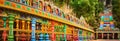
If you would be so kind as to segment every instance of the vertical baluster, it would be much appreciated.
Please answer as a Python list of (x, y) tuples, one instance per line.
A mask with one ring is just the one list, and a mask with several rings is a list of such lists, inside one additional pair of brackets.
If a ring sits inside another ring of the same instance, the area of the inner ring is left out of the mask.
[(36, 30), (39, 30), (39, 24), (37, 20), (36, 26)]
[(65, 24), (64, 27), (64, 41), (67, 41), (66, 36), (66, 30), (67, 26)]
[(29, 3), (31, 7), (32, 5), (32, 0), (29, 0)]
[(47, 33), (49, 28), (48, 29), (49, 25), (47, 20), (45, 27), (46, 25), (46, 32), (45, 37), (45, 41), (49, 41), (49, 34)]
[(60, 41), (62, 41), (62, 35), (60, 35)]
[(36, 18), (33, 18), (32, 21), (32, 32), (31, 41), (36, 41), (35, 36), (35, 29), (36, 25), (35, 27), (36, 22)]
[(29, 32), (30, 29), (30, 18), (28, 18), (27, 23), (27, 28)]
[(38, 30), (41, 30), (41, 23), (39, 21)]
[[(4, 22), (3, 27), (6, 29), (6, 25), (7, 17), (5, 16), (7, 16), (5, 12), (3, 16), (3, 20)], [(6, 41), (7, 35), (7, 34), (6, 30), (5, 30), (4, 30), (2, 35), (3, 37), (3, 41)]]
[(39, 36), (39, 41), (43, 41), (43, 34), (41, 32)]
[(54, 34), (54, 29), (55, 31), (54, 27), (55, 25), (54, 21), (51, 21), (51, 25), (52, 31), (52, 40), (50, 41), (55, 41), (55, 40), (54, 37), (55, 39)]
[[(36, 28), (37, 32), (39, 29), (39, 23), (37, 19)], [(38, 39), (39, 35), (38, 37), (38, 31), (36, 34), (36, 41), (38, 41), (39, 37)]]
[(47, 32), (46, 34), (47, 30), (47, 25), (44, 21), (44, 25), (45, 31), (43, 38), (44, 36), (44, 40), (42, 41), (46, 41), (46, 36)]
[(9, 32), (8, 41), (14, 41), (14, 36), (13, 31), (14, 19), (14, 15), (10, 14), (9, 17), (9, 28), (10, 28)]
[[(27, 18), (27, 30), (30, 31), (30, 18)], [(27, 40), (28, 41), (30, 41), (30, 33), (28, 31), (27, 37), (28, 35)]]
[(41, 30), (43, 33), (44, 31), (44, 26), (42, 22), (41, 27), (42, 25)]
[(47, 32), (45, 35), (45, 41), (49, 41), (49, 34)]
[[(16, 16), (16, 21), (15, 19), (16, 24), (14, 25), (16, 25), (16, 29), (19, 29), (19, 18), (18, 20), (19, 16)], [(16, 41), (19, 41), (19, 33), (20, 32), (16, 31)]]
[[(43, 41), (43, 34), (41, 32), (39, 36), (39, 41)], [(41, 24), (39, 24), (39, 30), (43, 31), (43, 25)]]
[(22, 20), (22, 30), (26, 29), (25, 28), (25, 22), (26, 21)]
[(27, 0), (27, 5), (30, 6), (30, 0)]
[[(26, 39), (25, 38), (26, 36), (24, 32), (22, 32), (21, 37), (21, 41), (25, 41)], [(22, 20), (22, 30), (25, 30), (25, 20)]]
[(41, 1), (39, 1), (39, 10), (43, 11), (43, 2)]

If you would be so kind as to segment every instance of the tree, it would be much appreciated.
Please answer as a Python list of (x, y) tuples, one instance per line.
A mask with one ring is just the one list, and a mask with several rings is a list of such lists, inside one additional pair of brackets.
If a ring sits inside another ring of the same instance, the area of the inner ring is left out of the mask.
[(79, 19), (80, 16), (84, 16), (86, 20), (90, 25), (94, 27), (98, 27), (99, 25), (99, 21), (100, 19), (99, 14), (102, 10), (103, 12), (103, 3), (102, 3), (97, 0), (73, 0), (70, 2), (70, 6), (74, 9), (73, 10), (76, 14)]
[(87, 23), (88, 23), (92, 26), (95, 27), (99, 27), (99, 22), (100, 18), (99, 14), (102, 10), (103, 12), (103, 3), (102, 3), (97, 0), (55, 0), (53, 1), (54, 3), (55, 4), (59, 7), (63, 6), (65, 4), (69, 5), (73, 10), (73, 11), (77, 16), (79, 19), (81, 15), (82, 16), (86, 19)]
[(119, 3), (120, 5), (120, 0), (112, 0), (112, 3), (113, 7), (112, 5), (113, 9), (112, 10), (113, 14), (113, 18), (115, 22), (114, 24), (116, 25), (114, 26), (120, 29), (120, 25), (119, 27), (120, 23), (120, 7)]

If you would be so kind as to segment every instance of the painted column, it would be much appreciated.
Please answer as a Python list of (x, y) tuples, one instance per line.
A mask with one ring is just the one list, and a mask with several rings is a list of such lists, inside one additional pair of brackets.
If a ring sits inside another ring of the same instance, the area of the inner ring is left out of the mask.
[(32, 31), (31, 35), (32, 33), (31, 40), (32, 41), (36, 41), (35, 36), (35, 29), (36, 25), (35, 27), (36, 22), (36, 18), (32, 18)]
[(64, 41), (67, 41), (66, 36), (66, 31), (67, 25), (64, 25)]
[[(15, 20), (16, 24), (16, 29), (19, 29), (19, 20), (17, 19)], [(19, 33), (20, 32), (16, 31), (16, 41), (20, 41), (18, 40), (19, 36)]]
[(9, 17), (9, 27), (10, 29), (9, 30), (8, 41), (14, 41), (14, 35), (13, 31), (14, 19), (14, 15), (10, 14)]
[(41, 32), (39, 36), (39, 41), (43, 41), (43, 34)]
[[(40, 26), (39, 28), (40, 25), (38, 19), (36, 25), (36, 30), (39, 30)], [(36, 33), (36, 41), (39, 41), (39, 33)]]
[(82, 34), (82, 30), (80, 30), (79, 34), (80, 32), (80, 40), (78, 41), (82, 41), (83, 39)]
[[(24, 32), (22, 32), (21, 37), (22, 37), (21, 40), (24, 41), (27, 39), (25, 38), (26, 36)], [(22, 30), (25, 30), (25, 20), (22, 20)]]
[[(43, 41), (45, 39), (43, 38), (44, 36), (41, 32), (39, 36), (39, 41)], [(41, 27), (41, 31), (44, 32), (44, 24), (42, 22)]]
[(90, 38), (91, 32), (88, 32), (88, 36), (87, 37), (88, 41), (90, 40)]
[(45, 36), (45, 38), (46, 36), (45, 41), (50, 41), (49, 38), (49, 34), (47, 32)]
[[(46, 25), (45, 32), (48, 32), (49, 26), (48, 20), (46, 20), (45, 23), (46, 24), (45, 27)], [(49, 34), (47, 33), (45, 33), (45, 41), (49, 41), (50, 39), (49, 38)]]
[[(27, 18), (27, 30), (30, 31), (30, 18)], [(30, 32), (28, 32), (27, 35), (27, 41), (30, 41)]]
[[(7, 34), (6, 30), (4, 30), (2, 35), (3, 37), (2, 36), (3, 40), (4, 41), (6, 41), (7, 35)], [(6, 28), (6, 24), (7, 18), (6, 16), (3, 16), (3, 20), (4, 22), (3, 27)]]
[(51, 25), (52, 29), (51, 28), (52, 32), (52, 38), (51, 36), (52, 40), (50, 41), (55, 41), (55, 39), (54, 34), (55, 36), (54, 32), (54, 28), (55, 24), (53, 20), (51, 23), (52, 27)]
[(25, 20), (22, 20), (22, 30), (25, 30)]

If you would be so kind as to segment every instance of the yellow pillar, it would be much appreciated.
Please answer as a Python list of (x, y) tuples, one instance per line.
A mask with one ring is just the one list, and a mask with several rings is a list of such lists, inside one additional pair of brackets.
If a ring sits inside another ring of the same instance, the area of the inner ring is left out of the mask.
[(26, 21), (22, 20), (22, 30), (26, 29), (25, 28), (25, 22)]
[[(19, 20), (17, 18), (15, 22), (16, 22), (16, 28), (14, 29), (19, 29)], [(16, 31), (16, 41), (19, 41), (19, 33), (20, 32)]]
[[(21, 17), (18, 15), (14, 18), (16, 18), (15, 22), (16, 22), (15, 26), (16, 24), (16, 28), (14, 28), (18, 30), (20, 26), (19, 22), (20, 22), (19, 18)], [(15, 35), (16, 37), (16, 41), (19, 41), (19, 32), (17, 30)]]
[(16, 23), (16, 29), (19, 29), (19, 20), (17, 18)]
[(30, 29), (30, 21), (27, 21), (27, 28), (29, 32)]
[[(30, 31), (30, 18), (27, 18), (27, 30)], [(30, 41), (30, 35), (31, 37), (30, 32), (28, 32), (27, 35), (28, 39), (27, 37), (27, 41)]]

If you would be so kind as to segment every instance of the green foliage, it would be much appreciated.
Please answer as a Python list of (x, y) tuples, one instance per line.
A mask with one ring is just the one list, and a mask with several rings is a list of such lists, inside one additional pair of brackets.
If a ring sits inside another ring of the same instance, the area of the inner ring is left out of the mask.
[(80, 18), (80, 16), (84, 16), (86, 20), (91, 26), (95, 27), (99, 27), (99, 21), (100, 19), (99, 14), (102, 10), (103, 12), (103, 3), (99, 2), (97, 1), (99, 0), (56, 0), (52, 1), (55, 2), (53, 3), (59, 7), (63, 6), (65, 4), (69, 5), (73, 10), (73, 12), (78, 16), (76, 17)]
[(113, 14), (113, 18), (115, 21), (115, 26), (120, 29), (120, 25), (119, 27), (120, 23), (120, 7), (119, 3), (120, 5), (120, 0), (112, 0), (113, 10), (112, 9)]
[(53, 0), (54, 4), (59, 7), (63, 6), (65, 2), (65, 0)]
[(99, 14), (102, 10), (103, 12), (103, 4), (99, 2), (97, 1), (99, 0), (73, 0), (75, 1), (71, 1), (70, 4), (70, 5), (73, 9), (73, 10), (76, 14), (79, 19), (80, 16), (84, 16), (86, 20), (90, 25), (94, 27), (98, 27), (99, 25), (99, 21), (100, 17), (99, 19)]

